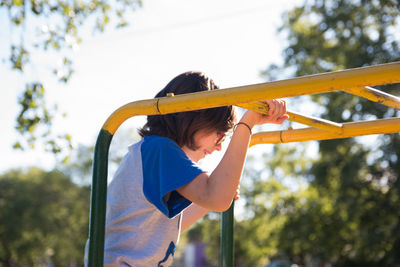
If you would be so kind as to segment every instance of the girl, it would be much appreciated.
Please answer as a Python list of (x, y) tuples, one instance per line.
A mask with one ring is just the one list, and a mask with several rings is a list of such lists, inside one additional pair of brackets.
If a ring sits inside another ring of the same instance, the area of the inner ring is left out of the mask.
[[(147, 123), (139, 130), (142, 140), (131, 146), (108, 188), (104, 266), (170, 266), (180, 233), (210, 211), (224, 211), (228, 209), (238, 189), (253, 126), (269, 122), (279, 124), (287, 119), (285, 102), (280, 100), (265, 101), (270, 107), (268, 116), (251, 111), (247, 111), (235, 126), (235, 110), (230, 106), (163, 115), (148, 116)], [(164, 97), (169, 93), (180, 94), (219, 89), (212, 80), (200, 72), (186, 72), (174, 78), (156, 97)], [(221, 161), (211, 174), (204, 172), (196, 163), (209, 154), (221, 150), (221, 144), (227, 132), (234, 129), (231, 141)]]

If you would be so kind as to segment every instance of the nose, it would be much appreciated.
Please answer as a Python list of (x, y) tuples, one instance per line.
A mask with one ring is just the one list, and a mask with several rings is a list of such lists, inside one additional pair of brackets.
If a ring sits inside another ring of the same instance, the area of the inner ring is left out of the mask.
[(215, 150), (220, 151), (221, 151), (222, 147), (222, 144), (216, 144), (215, 146)]

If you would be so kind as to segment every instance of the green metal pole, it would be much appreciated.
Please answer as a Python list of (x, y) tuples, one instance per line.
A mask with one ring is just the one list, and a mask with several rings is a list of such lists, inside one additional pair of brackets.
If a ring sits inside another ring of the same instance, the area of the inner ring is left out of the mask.
[(93, 175), (91, 193), (91, 207), (90, 214), (89, 237), (88, 267), (94, 267), (103, 266), (104, 258), (104, 245), (105, 227), (106, 209), (107, 187), (108, 154), (110, 145), (113, 135), (102, 129), (99, 134), (95, 147), (93, 166)]
[(221, 216), (221, 226), (220, 249), (220, 267), (234, 267), (234, 229), (233, 231), (234, 225), (234, 200), (230, 207), (227, 211), (223, 212)]

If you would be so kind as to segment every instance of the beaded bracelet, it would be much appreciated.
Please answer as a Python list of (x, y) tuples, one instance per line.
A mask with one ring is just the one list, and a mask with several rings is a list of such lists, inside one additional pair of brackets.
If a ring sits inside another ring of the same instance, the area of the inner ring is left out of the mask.
[(239, 124), (245, 125), (249, 130), (250, 132), (250, 135), (252, 135), (252, 131), (250, 126), (247, 124), (243, 122), (239, 122), (234, 126), (233, 130), (234, 132)]

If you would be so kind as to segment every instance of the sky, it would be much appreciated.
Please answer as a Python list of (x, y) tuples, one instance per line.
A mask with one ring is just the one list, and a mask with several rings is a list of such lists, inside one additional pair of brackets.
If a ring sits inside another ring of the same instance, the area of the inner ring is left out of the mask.
[[(0, 149), (3, 156), (0, 162), (0, 173), (12, 168), (31, 166), (37, 166), (47, 169), (53, 168), (56, 163), (52, 155), (42, 153), (39, 149), (21, 152), (12, 149), (12, 144), (18, 139), (14, 129), (15, 119), (19, 110), (17, 100), (26, 80), (33, 77), (42, 80), (48, 87), (47, 103), (57, 104), (60, 113), (67, 113), (67, 118), (58, 117), (54, 124), (55, 130), (61, 132), (67, 131), (73, 136), (73, 144), (93, 145), (102, 125), (110, 114), (122, 105), (133, 101), (152, 98), (160, 90), (174, 77), (183, 72), (191, 70), (203, 71), (222, 88), (259, 83), (265, 81), (259, 73), (272, 63), (281, 63), (282, 59), (281, 52), (285, 45), (285, 39), (276, 32), (282, 22), (281, 15), (283, 11), (291, 9), (301, 0), (282, 0), (278, 1), (256, 0), (249, 1), (229, 0), (169, 0), (143, 0), (143, 7), (129, 15), (130, 26), (124, 29), (108, 31), (102, 34), (84, 36), (83, 41), (71, 54), (75, 71), (69, 83), (65, 85), (59, 84), (49, 72), (50, 67), (56, 63), (56, 58), (39, 53), (32, 56), (37, 63), (32, 70), (22, 75), (11, 71), (4, 59), (0, 65), (0, 77), (2, 81), (2, 91), (0, 101), (0, 118), (2, 125), (0, 136)], [(0, 16), (0, 58), (6, 57), (12, 35), (6, 22), (8, 17), (2, 12)], [(124, 123), (113, 139), (118, 139), (118, 133), (123, 129), (137, 128), (143, 124), (145, 117), (138, 117)], [(221, 153), (203, 164), (212, 168)], [(258, 152), (269, 149), (263, 146), (257, 149), (250, 149)]]

